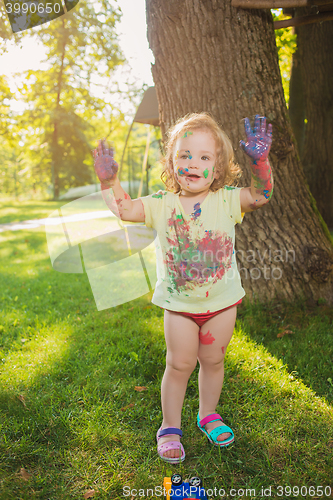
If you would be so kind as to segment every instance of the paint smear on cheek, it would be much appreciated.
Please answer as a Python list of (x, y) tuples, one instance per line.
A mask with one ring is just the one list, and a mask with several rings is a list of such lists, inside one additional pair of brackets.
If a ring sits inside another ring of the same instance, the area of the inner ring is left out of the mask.
[(209, 330), (206, 334), (203, 334), (200, 330), (199, 333), (199, 338), (200, 342), (204, 345), (211, 345), (215, 340), (215, 339), (211, 334)]
[(184, 168), (184, 169), (180, 167), (177, 167), (177, 174), (181, 176), (186, 176), (189, 172), (188, 168)]
[(208, 178), (209, 171), (207, 167), (203, 172), (203, 174), (206, 180), (207, 176)]
[(225, 351), (226, 349), (223, 345), (221, 348), (223, 354), (225, 354)]

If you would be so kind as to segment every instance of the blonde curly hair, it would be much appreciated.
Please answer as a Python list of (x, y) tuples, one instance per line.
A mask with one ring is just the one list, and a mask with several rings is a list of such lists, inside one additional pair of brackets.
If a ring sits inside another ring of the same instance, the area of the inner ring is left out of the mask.
[(232, 185), (237, 183), (242, 174), (240, 167), (234, 161), (234, 154), (231, 142), (226, 134), (222, 130), (214, 119), (207, 112), (197, 113), (188, 114), (178, 120), (167, 132), (167, 141), (165, 146), (166, 154), (162, 161), (163, 168), (161, 176), (161, 179), (166, 186), (167, 190), (178, 193), (182, 190), (175, 177), (173, 160), (174, 148), (177, 139), (182, 136), (187, 132), (199, 129), (209, 131), (212, 135), (215, 141), (217, 154), (217, 160), (215, 166), (215, 172), (219, 174), (219, 178), (214, 180), (209, 189), (214, 192), (226, 185)]

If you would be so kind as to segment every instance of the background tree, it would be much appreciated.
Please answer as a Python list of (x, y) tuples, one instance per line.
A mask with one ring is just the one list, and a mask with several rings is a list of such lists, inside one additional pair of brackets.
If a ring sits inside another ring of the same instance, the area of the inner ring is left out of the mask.
[(124, 92), (130, 99), (139, 91), (133, 84), (122, 91), (112, 79), (116, 68), (125, 62), (118, 45), (115, 26), (120, 17), (120, 11), (115, 4), (107, 0), (102, 0), (93, 3), (81, 0), (78, 6), (68, 14), (38, 28), (27, 31), (41, 41), (46, 49), (48, 70), (27, 71), (25, 80), (19, 89), (28, 107), (22, 116), (19, 124), (26, 141), (25, 146), (29, 148), (35, 176), (43, 185), (53, 183), (53, 198), (57, 198), (61, 190), (93, 182), (95, 179), (90, 151), (92, 147), (89, 139), (94, 135), (93, 122), (104, 115), (113, 126), (116, 120), (122, 118), (120, 113), (113, 108), (109, 95)]
[(243, 223), (238, 230), (237, 246), (243, 284), (249, 296), (267, 300), (275, 297), (293, 299), (297, 296), (304, 296), (313, 300), (324, 298), (333, 303), (332, 279), (333, 263), (332, 243), (326, 226), (322, 224), (306, 184), (302, 168), (292, 141), (292, 132), (284, 98), (271, 13), (267, 10), (245, 10), (232, 8), (229, 0), (189, 0), (179, 1), (146, 0), (147, 10), (148, 39), (156, 61), (152, 69), (158, 98), (162, 133), (179, 117), (189, 112), (205, 110), (211, 112), (229, 136), (236, 150), (236, 159), (244, 169), (243, 185), (250, 185), (250, 169), (244, 156), (238, 148), (239, 139), (244, 137), (243, 118), (258, 113), (265, 115), (273, 125), (273, 142), (270, 156), (275, 178), (275, 187), (272, 200), (267, 206), (254, 213), (246, 215)]
[[(332, 141), (333, 131), (333, 37), (333, 21), (303, 25), (295, 28), (298, 48), (293, 58), (290, 92), (290, 116), (298, 146), (304, 170), (311, 192), (315, 199), (320, 212), (329, 227), (333, 230), (333, 145)], [(296, 9), (296, 17), (314, 13), (313, 9), (309, 8)]]

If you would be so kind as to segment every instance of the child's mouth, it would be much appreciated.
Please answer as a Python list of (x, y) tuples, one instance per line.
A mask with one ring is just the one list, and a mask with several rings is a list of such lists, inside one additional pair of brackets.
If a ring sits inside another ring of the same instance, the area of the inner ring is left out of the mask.
[(200, 179), (200, 176), (199, 176), (195, 174), (190, 174), (185, 177), (191, 180), (195, 180)]

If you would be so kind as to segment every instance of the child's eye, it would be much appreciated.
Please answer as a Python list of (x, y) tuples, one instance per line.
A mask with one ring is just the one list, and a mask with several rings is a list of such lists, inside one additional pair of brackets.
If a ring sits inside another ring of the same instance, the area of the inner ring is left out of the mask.
[(211, 159), (207, 156), (202, 156), (201, 159), (205, 160), (209, 160)]
[(188, 157), (189, 156), (184, 154), (179, 157), (182, 159), (187, 159)]

